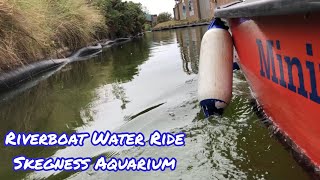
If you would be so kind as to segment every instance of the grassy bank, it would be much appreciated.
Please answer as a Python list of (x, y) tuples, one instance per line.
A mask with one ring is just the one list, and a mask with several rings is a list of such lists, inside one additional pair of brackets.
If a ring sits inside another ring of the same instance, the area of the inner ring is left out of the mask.
[(186, 25), (199, 23), (208, 22), (211, 20), (209, 19), (203, 19), (201, 20), (182, 20), (178, 21), (174, 20), (168, 21), (161, 23), (157, 24), (153, 29), (154, 30), (159, 30), (163, 29), (170, 28), (177, 26), (181, 26)]
[(85, 45), (94, 40), (99, 31), (106, 29), (104, 18), (99, 11), (86, 0), (4, 0), (0, 0), (0, 71), (5, 70), (40, 59), (55, 55), (64, 55), (63, 51), (73, 50)]

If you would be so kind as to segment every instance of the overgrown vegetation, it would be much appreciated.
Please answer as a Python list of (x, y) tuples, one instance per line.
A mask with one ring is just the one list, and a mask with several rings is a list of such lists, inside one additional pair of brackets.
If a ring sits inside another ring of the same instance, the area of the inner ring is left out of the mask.
[(41, 59), (54, 54), (59, 54), (63, 55), (62, 50), (73, 50), (85, 45), (92, 41), (96, 38), (96, 33), (100, 30), (106, 29), (103, 17), (98, 10), (85, 0), (0, 0), (0, 70), (10, 69), (15, 66), (28, 63), (27, 62)]
[(157, 19), (157, 23), (161, 23), (166, 22), (172, 20), (172, 18), (171, 14), (167, 12), (164, 12), (159, 14)]
[(106, 20), (106, 24), (108, 27), (109, 38), (124, 37), (134, 35), (143, 31), (145, 22), (146, 21), (145, 14), (142, 9), (142, 5), (139, 3), (127, 2), (123, 2), (120, 0), (97, 0), (97, 5), (102, 11), (104, 15)]
[(145, 19), (141, 4), (137, 4), (130, 2), (123, 2), (120, 0), (0, 0), (0, 72), (38, 60), (51, 57), (62, 57), (75, 50), (103, 38), (113, 38), (134, 35), (142, 31), (144, 27)]

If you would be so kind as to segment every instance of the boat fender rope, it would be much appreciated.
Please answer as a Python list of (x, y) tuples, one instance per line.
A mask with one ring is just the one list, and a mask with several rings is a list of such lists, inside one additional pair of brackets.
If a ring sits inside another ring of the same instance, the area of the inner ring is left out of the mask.
[(220, 116), (222, 115), (224, 110), (223, 108), (219, 108), (219, 104), (227, 104), (227, 103), (221, 100), (215, 99), (205, 99), (200, 102), (200, 106), (201, 106), (204, 113), (206, 117), (209, 117), (213, 115), (220, 115)]
[(212, 29), (213, 28), (218, 28), (228, 30), (229, 28), (230, 27), (226, 26), (224, 21), (223, 21), (219, 18), (215, 18), (211, 23), (208, 28), (208, 30)]

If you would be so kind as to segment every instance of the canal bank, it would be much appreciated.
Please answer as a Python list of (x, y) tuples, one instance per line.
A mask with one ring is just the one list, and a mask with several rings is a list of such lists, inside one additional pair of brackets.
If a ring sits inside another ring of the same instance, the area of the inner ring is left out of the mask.
[[(118, 132), (140, 132), (147, 134), (155, 130), (166, 132), (183, 132), (187, 133), (186, 146), (180, 147), (136, 147), (131, 148), (93, 147), (88, 144), (83, 147), (4, 147), (1, 142), (0, 151), (3, 158), (0, 159), (0, 175), (2, 179), (143, 179), (297, 179), (309, 179), (308, 174), (296, 163), (288, 152), (278, 143), (264, 126), (256, 115), (252, 105), (250, 91), (243, 75), (239, 72), (234, 73), (233, 98), (223, 117), (204, 118), (197, 101), (197, 78), (201, 38), (208, 28), (204, 27), (197, 27), (148, 33), (143, 38), (137, 39), (105, 49), (101, 54), (85, 61), (78, 61), (66, 65), (59, 71), (41, 81), (35, 86), (23, 91), (6, 101), (0, 101), (0, 134), (2, 138), (10, 129), (19, 132), (52, 132), (63, 133), (102, 131), (108, 130)], [(154, 172), (96, 172), (91, 169), (85, 172), (13, 172), (12, 167), (12, 158), (19, 155), (36, 158), (41, 157), (95, 157), (102, 155), (109, 157), (174, 157), (179, 161), (176, 171)]]
[(159, 24), (151, 30), (154, 31), (161, 31), (166, 30), (177, 29), (191, 27), (202, 26), (206, 26), (210, 24), (210, 22), (193, 22), (195, 23), (183, 22), (184, 21), (180, 22), (179, 21), (177, 22), (172, 22), (174, 23), (167, 22)]
[(209, 25), (211, 21), (212, 18), (211, 17), (199, 18), (197, 15), (197, 18), (189, 17), (189, 16), (183, 19), (177, 18), (176, 19), (176, 14), (173, 20), (166, 21), (156, 24), (156, 26), (152, 28), (152, 31), (157, 31), (166, 30), (183, 28), (190, 27), (200, 26)]
[(0, 74), (0, 92), (4, 92), (17, 88), (25, 83), (51, 71), (57, 70), (70, 63), (77, 61), (85, 60), (97, 55), (102, 52), (103, 49), (109, 48), (116, 45), (125, 43), (133, 39), (140, 38), (143, 36), (143, 33), (139, 33), (138, 35), (127, 38), (119, 38), (112, 40), (103, 40), (95, 45), (82, 48), (72, 54), (68, 58), (44, 60), (29, 64), (25, 66), (20, 67), (14, 70), (6, 72)]
[[(84, 0), (65, 0), (61, 1), (41, 0), (31, 0), (33, 1), (17, 0), (13, 1), (9, 0), (4, 0), (0, 5), (0, 36), (1, 40), (0, 45), (0, 74), (40, 61), (46, 59), (56, 59), (68, 57), (78, 49), (86, 46), (93, 45), (90, 43), (105, 39), (115, 39), (121, 37), (128, 37), (136, 35), (143, 31), (143, 25), (145, 22), (144, 14), (141, 4), (130, 2), (123, 2), (120, 0), (94, 0), (90, 1)], [(125, 20), (113, 14), (121, 15), (127, 18)], [(115, 23), (123, 25), (114, 27)]]

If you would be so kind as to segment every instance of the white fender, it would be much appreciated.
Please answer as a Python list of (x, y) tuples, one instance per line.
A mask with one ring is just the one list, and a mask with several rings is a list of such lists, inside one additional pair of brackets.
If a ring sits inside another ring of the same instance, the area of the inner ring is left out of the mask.
[(230, 103), (232, 96), (233, 67), (233, 43), (232, 38), (230, 34), (227, 29), (228, 29), (220, 19), (216, 19), (211, 25), (210, 29), (206, 32), (202, 40), (200, 54), (199, 76), (198, 93), (200, 104), (204, 112), (207, 117), (216, 114), (222, 114), (224, 109)]

